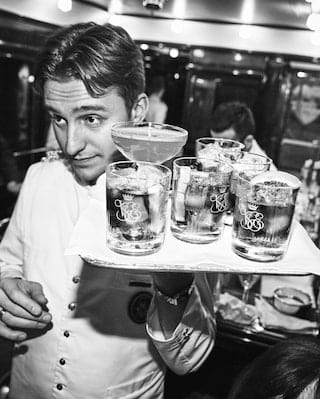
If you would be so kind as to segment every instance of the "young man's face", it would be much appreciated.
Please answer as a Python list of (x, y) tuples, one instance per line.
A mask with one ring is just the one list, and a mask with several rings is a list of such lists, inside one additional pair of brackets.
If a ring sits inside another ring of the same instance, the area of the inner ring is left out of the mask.
[(84, 185), (94, 184), (99, 176), (104, 172), (106, 165), (112, 161), (112, 156), (116, 150), (111, 137), (111, 125), (116, 122), (123, 121), (127, 121), (132, 115), (128, 115), (124, 99), (120, 96), (115, 88), (111, 88), (106, 95), (96, 98), (92, 97), (87, 91), (81, 80), (72, 80), (64, 82), (52, 81), (50, 80), (45, 83), (44, 91), (46, 108), (48, 109), (52, 124), (56, 137), (61, 149), (69, 160), (75, 176), (79, 182)]
[(210, 128), (210, 133), (213, 138), (221, 138), (225, 139), (238, 140), (237, 137), (237, 135), (233, 127), (232, 127), (220, 132), (216, 132), (211, 129)]

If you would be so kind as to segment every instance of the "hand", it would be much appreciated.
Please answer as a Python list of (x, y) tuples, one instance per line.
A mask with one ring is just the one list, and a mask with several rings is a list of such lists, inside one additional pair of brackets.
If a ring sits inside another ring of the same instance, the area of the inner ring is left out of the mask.
[(52, 316), (44, 310), (47, 300), (43, 293), (42, 286), (38, 283), (15, 278), (4, 278), (0, 280), (0, 306), (3, 310), (0, 322), (0, 336), (13, 341), (22, 341), (26, 339), (27, 335), (24, 329), (43, 329), (51, 322)]
[(193, 281), (194, 277), (193, 273), (168, 272), (153, 272), (152, 275), (155, 286), (163, 293), (171, 297), (180, 292), (190, 287)]

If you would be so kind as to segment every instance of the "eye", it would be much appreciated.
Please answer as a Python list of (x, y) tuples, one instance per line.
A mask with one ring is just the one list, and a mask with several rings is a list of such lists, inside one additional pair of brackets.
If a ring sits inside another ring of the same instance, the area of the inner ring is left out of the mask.
[(88, 125), (93, 126), (100, 125), (101, 121), (101, 118), (99, 116), (95, 115), (89, 115), (85, 117), (85, 120)]
[(65, 124), (65, 120), (59, 115), (51, 115), (50, 117), (53, 124), (58, 125), (56, 126), (60, 126), (64, 124)]

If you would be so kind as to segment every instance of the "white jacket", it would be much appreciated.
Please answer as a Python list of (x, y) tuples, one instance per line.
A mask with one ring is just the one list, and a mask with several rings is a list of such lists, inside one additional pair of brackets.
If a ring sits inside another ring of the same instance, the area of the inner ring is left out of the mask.
[(53, 316), (52, 327), (46, 331), (35, 331), (32, 338), (16, 345), (12, 371), (10, 397), (14, 399), (107, 399), (162, 398), (166, 364), (178, 375), (195, 370), (204, 362), (214, 343), (215, 327), (212, 298), (206, 275), (201, 273), (196, 276), (196, 286), (189, 300), (182, 319), (171, 338), (165, 339), (161, 332), (161, 325), (154, 299), (149, 309), (147, 328), (143, 320), (146, 314), (148, 301), (153, 293), (150, 275), (98, 267), (84, 263), (78, 256), (65, 256), (64, 252), (80, 213), (87, 206), (92, 188), (79, 186), (62, 161), (47, 161), (31, 166), (26, 177), (7, 231), (0, 245), (1, 277), (17, 276), (41, 283), (48, 301), (48, 308)]

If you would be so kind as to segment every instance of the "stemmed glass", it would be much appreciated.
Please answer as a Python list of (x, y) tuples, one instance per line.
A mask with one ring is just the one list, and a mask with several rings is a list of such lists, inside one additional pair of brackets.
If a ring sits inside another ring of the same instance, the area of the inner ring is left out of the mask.
[(185, 129), (171, 125), (152, 122), (120, 122), (115, 124), (111, 128), (111, 135), (114, 143), (118, 150), (128, 159), (134, 161), (142, 161), (154, 163), (163, 163), (173, 158), (180, 150), (186, 144), (188, 133)]
[(247, 273), (245, 274), (239, 274), (239, 279), (241, 284), (243, 288), (242, 296), (242, 300), (244, 304), (244, 309), (245, 313), (251, 313), (248, 306), (249, 294), (251, 289), (254, 285), (259, 279), (261, 277), (257, 274), (253, 274)]

